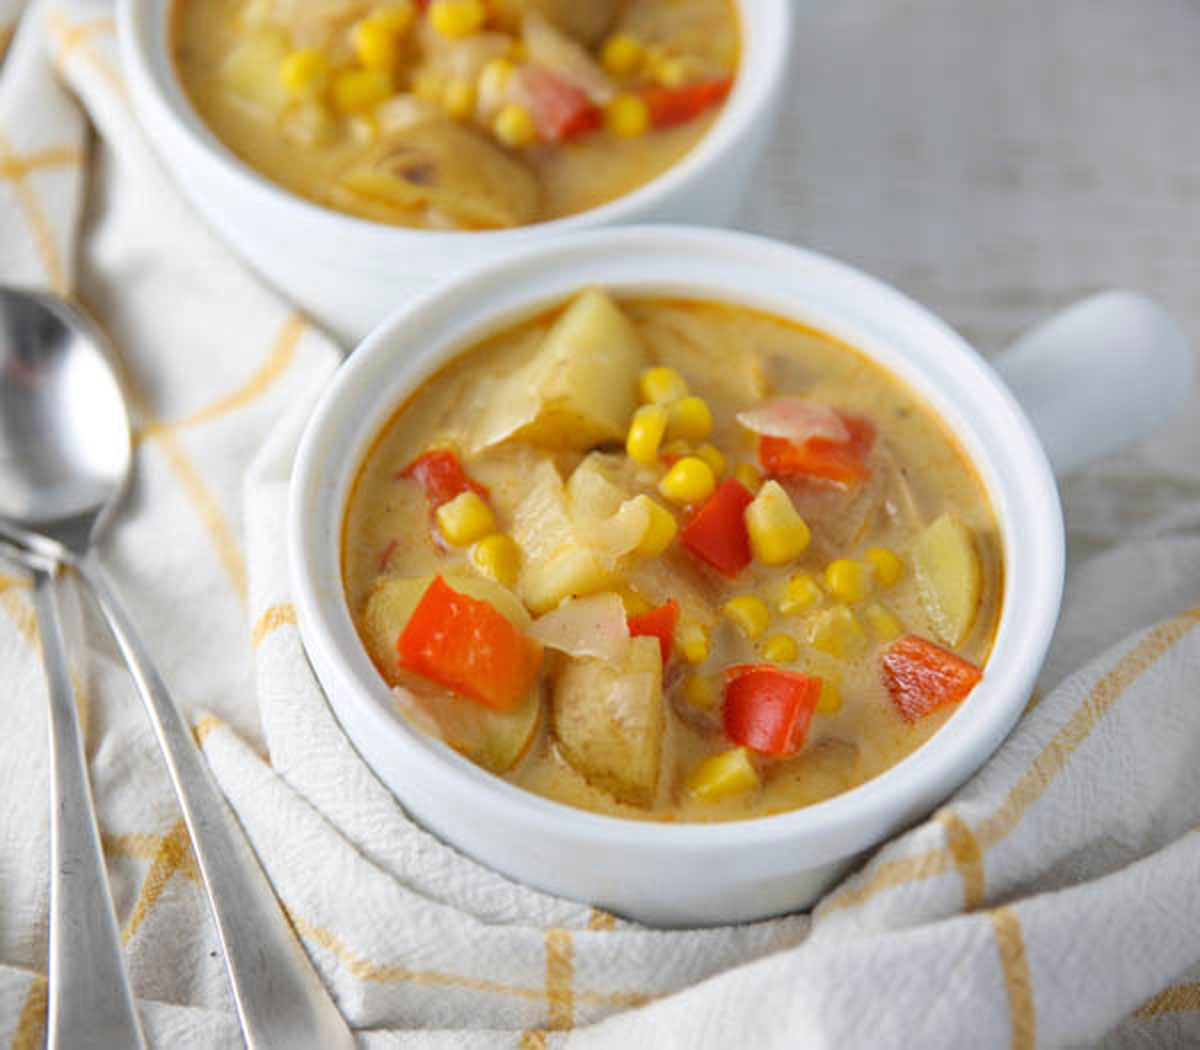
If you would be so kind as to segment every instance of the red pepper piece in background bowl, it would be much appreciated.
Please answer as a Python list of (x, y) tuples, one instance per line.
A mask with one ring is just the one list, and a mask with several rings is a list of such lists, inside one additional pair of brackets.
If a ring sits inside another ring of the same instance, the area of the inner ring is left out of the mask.
[(648, 88), (641, 94), (648, 110), (651, 126), (655, 128), (666, 128), (685, 123), (723, 102), (730, 92), (733, 82), (733, 77), (723, 77), (672, 88), (657, 85)]
[(782, 669), (770, 664), (758, 665), (741, 665), (727, 669), (722, 716), (725, 732), (731, 741), (763, 754), (780, 757), (792, 754), (803, 747), (822, 686), (822, 678)]

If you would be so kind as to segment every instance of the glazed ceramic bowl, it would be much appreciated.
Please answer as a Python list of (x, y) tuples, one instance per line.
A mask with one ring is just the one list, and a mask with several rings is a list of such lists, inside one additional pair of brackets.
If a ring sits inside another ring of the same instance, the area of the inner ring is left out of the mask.
[[(659, 227), (597, 231), (527, 249), (505, 262), (461, 277), (399, 310), (371, 334), (340, 370), (311, 418), (300, 448), (292, 486), (288, 540), (294, 597), (305, 647), (339, 721), (364, 758), (418, 821), (469, 855), (530, 885), (657, 925), (701, 925), (754, 919), (808, 906), (866, 850), (930, 811), (978, 768), (1009, 732), (1028, 700), (1058, 617), (1065, 562), (1063, 524), (1051, 462), (1064, 471), (1149, 431), (1189, 387), (1190, 350), (1176, 326), (1152, 304), (1127, 292), (1091, 299), (1030, 334), (999, 364), (1013, 388), (948, 326), (894, 290), (837, 262), (779, 243), (728, 232)], [(574, 809), (522, 790), (484, 771), (402, 720), (355, 632), (342, 587), (339, 545), (350, 486), (371, 443), (396, 409), (441, 365), (485, 336), (552, 307), (587, 285), (603, 285), (618, 293), (700, 298), (756, 308), (822, 329), (863, 351), (919, 394), (953, 431), (983, 480), (1000, 526), (1006, 581), (996, 641), (982, 681), (930, 741), (880, 776), (828, 801), (788, 813), (740, 822), (689, 825), (639, 822)]]
[(264, 277), (335, 334), (352, 344), (404, 300), (476, 264), (502, 258), (520, 246), (545, 237), (611, 224), (654, 221), (722, 224), (731, 218), (768, 136), (783, 88), (792, 31), (793, 0), (736, 0), (742, 31), (742, 50), (737, 83), (712, 128), (689, 154), (657, 178), (604, 206), (549, 222), (502, 231), (446, 232), (393, 227), (343, 214), (305, 200), (276, 185), (241, 161), (209, 131), (186, 99), (169, 55), (169, 21), (175, 0), (117, 0), (118, 28), (123, 62), (135, 110), (163, 162), (201, 216)]

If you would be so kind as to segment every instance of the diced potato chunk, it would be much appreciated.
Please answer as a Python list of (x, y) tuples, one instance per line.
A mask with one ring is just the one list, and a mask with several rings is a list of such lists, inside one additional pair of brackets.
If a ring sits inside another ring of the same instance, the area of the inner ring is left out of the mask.
[(526, 604), (537, 616), (556, 608), (566, 597), (582, 597), (610, 588), (614, 581), (608, 562), (597, 551), (584, 547), (569, 547), (546, 560), (532, 561), (526, 564), (520, 579), (520, 592)]
[(396, 646), (397, 640), (431, 581), (431, 577), (415, 578), (386, 578), (376, 582), (368, 594), (362, 616), (363, 636), (369, 655), (379, 671), (390, 684), (395, 684), (400, 670)]
[(418, 723), (430, 721), (435, 732), (452, 748), (493, 773), (503, 774), (516, 765), (528, 750), (538, 730), (542, 708), (540, 687), (536, 687), (517, 707), (508, 712), (499, 712), (442, 691), (426, 691), (420, 687), (411, 692), (403, 691), (397, 698), (398, 705), (407, 713), (414, 714)]
[(513, 493), (511, 534), (524, 553), (527, 563), (546, 560), (565, 548), (576, 543), (576, 535), (567, 510), (566, 492), (557, 470), (550, 460), (540, 460), (522, 479), (528, 483), (518, 492)]
[(632, 639), (626, 661), (620, 666), (593, 659), (572, 659), (566, 663), (556, 683), (551, 708), (552, 727), (567, 761), (591, 784), (622, 802), (644, 808), (652, 805), (658, 790), (665, 723), (661, 681), (662, 673), (659, 640), (644, 636)]
[(289, 51), (289, 44), (285, 34), (277, 30), (263, 27), (250, 30), (240, 35), (222, 64), (218, 74), (220, 83), (240, 101), (273, 117), (278, 116), (290, 102), (290, 95), (280, 76), (280, 68)]
[(582, 460), (568, 479), (566, 490), (570, 514), (576, 523), (596, 523), (612, 517), (629, 496), (629, 492), (621, 483), (619, 476), (620, 458), (602, 453), (591, 453)]
[(912, 550), (914, 573), (921, 601), (934, 629), (944, 643), (953, 648), (963, 643), (975, 619), (982, 594), (982, 570), (974, 539), (969, 529), (953, 513), (947, 512), (926, 527), (915, 540)]
[(641, 336), (612, 298), (604, 292), (593, 288), (576, 299), (549, 330), (533, 358), (501, 384), (474, 432), (472, 446), (477, 451), (511, 437), (558, 449), (585, 449), (600, 443), (622, 441), (637, 399), (638, 378), (648, 359)]

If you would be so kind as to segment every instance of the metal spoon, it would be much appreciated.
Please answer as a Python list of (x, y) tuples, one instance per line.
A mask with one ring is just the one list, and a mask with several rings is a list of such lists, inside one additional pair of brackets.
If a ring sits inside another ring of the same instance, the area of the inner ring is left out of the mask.
[(3, 554), (26, 565), (34, 579), (34, 600), (49, 695), (51, 854), (47, 1047), (51, 1050), (144, 1050), (145, 1044), (128, 979), (94, 811), (81, 730), (67, 660), (55, 590), (56, 564), (5, 545)]
[(106, 357), (103, 336), (79, 311), (53, 296), (0, 289), (0, 534), (35, 554), (73, 566), (95, 594), (142, 695), (187, 824), (222, 947), (243, 1031), (249, 1047), (327, 1050), (354, 1046), (353, 1038), (283, 915), (255, 856), (215, 784), (185, 722), (90, 545), (123, 489), (130, 465), (129, 425), (123, 399)]

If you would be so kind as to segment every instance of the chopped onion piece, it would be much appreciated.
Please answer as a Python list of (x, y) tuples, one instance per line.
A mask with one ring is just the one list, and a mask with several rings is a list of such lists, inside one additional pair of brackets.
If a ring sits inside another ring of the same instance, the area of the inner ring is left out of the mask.
[(611, 80), (587, 50), (561, 32), (536, 12), (525, 16), (522, 27), (523, 40), (530, 58), (534, 63), (559, 76), (584, 93), (592, 103), (602, 106), (614, 97), (615, 90)]
[(548, 647), (575, 657), (593, 657), (616, 663), (624, 659), (630, 640), (627, 618), (621, 597), (614, 593), (603, 593), (587, 597), (568, 599), (557, 608), (534, 621), (528, 635)]
[(822, 438), (839, 444), (849, 440), (850, 434), (841, 416), (827, 404), (795, 397), (780, 397), (771, 399), (752, 409), (737, 413), (736, 418), (746, 428), (758, 434), (787, 440), (802, 445), (812, 438)]

